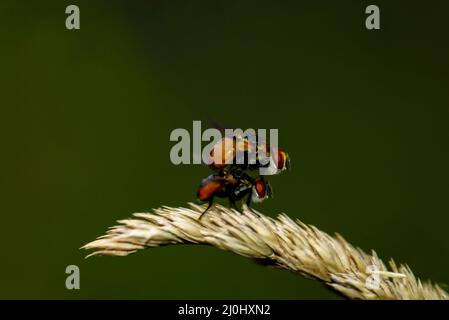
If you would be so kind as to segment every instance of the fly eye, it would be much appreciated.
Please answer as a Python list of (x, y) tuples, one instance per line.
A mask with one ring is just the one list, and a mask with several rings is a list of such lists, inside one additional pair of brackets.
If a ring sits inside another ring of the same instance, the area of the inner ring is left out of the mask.
[(285, 169), (286, 161), (286, 157), (287, 159), (286, 153), (282, 151), (279, 151), (277, 154), (277, 167), (280, 171), (281, 170)]
[(266, 194), (266, 186), (265, 182), (261, 180), (257, 180), (255, 183), (255, 189), (259, 198), (265, 198)]

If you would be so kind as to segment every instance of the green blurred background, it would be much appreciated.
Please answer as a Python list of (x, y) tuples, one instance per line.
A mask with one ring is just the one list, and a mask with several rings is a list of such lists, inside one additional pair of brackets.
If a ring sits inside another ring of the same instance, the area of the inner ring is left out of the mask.
[[(270, 178), (276, 197), (255, 208), (272, 216), (282, 211), (331, 233), (338, 232), (365, 250), (375, 249), (381, 257), (408, 263), (419, 277), (449, 284), (449, 243), (448, 238), (449, 182), (448, 4), (441, 1), (411, 2), (387, 1), (122, 1), (40, 1), (2, 0), (0, 4), (1, 109), (0, 118), (1, 164), (0, 197), (2, 256), (0, 266), (0, 298), (79, 299), (83, 298), (184, 299), (330, 299), (339, 298), (320, 284), (281, 270), (262, 267), (246, 259), (210, 247), (192, 246), (168, 247), (147, 250), (125, 258), (100, 257), (84, 260), (85, 252), (77, 248), (101, 234), (118, 219), (163, 205), (178, 206), (194, 200), (197, 185), (210, 172), (206, 166), (173, 166), (169, 160), (169, 132), (178, 127), (191, 129), (192, 121), (213, 118), (240, 128), (279, 128), (280, 143), (291, 155), (293, 171)], [(367, 31), (364, 26), (366, 5), (377, 4), (381, 10), (381, 31)], [(77, 3), (81, 12), (81, 31), (65, 30), (65, 7)], [(81, 289), (70, 291), (65, 288), (65, 267), (73, 263), (81, 268)]]

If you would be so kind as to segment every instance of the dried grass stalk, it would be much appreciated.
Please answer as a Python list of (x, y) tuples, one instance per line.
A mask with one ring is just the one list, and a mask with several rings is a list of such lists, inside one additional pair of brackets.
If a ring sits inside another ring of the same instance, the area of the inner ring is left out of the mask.
[[(111, 228), (106, 234), (87, 244), (82, 248), (96, 250), (88, 256), (99, 255), (124, 256), (145, 248), (174, 244), (198, 244), (209, 245), (301, 274), (305, 276), (322, 282), (345, 297), (353, 299), (449, 299), (448, 293), (435, 284), (424, 282), (415, 277), (407, 265), (396, 265), (393, 260), (389, 261), (390, 271), (374, 252), (370, 255), (348, 243), (343, 237), (337, 234), (333, 237), (311, 225), (307, 225), (298, 220), (294, 221), (284, 214), (274, 219), (248, 209), (244, 207), (242, 213), (222, 206), (214, 206), (201, 220), (197, 220), (204, 207), (190, 203), (191, 209), (164, 207), (154, 210), (154, 213), (135, 213), (135, 218), (119, 221), (119, 225)], [(379, 285), (375, 288), (366, 281), (374, 275), (370, 271), (373, 265), (380, 279)]]

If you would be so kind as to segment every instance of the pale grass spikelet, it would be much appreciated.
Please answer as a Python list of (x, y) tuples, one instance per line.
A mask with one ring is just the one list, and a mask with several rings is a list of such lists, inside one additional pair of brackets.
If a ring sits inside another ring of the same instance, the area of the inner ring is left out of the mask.
[[(356, 299), (449, 299), (448, 293), (435, 284), (420, 281), (406, 265), (396, 265), (393, 260), (389, 260), (389, 268), (379, 259), (374, 251), (370, 255), (350, 244), (340, 235), (333, 237), (311, 225), (305, 224), (298, 220), (294, 221), (283, 213), (276, 220), (251, 210), (244, 206), (242, 212), (217, 205), (211, 208), (201, 220), (197, 219), (205, 207), (190, 203), (190, 208), (173, 208), (164, 206), (151, 213), (136, 213), (134, 218), (119, 221), (119, 225), (113, 227), (103, 236), (87, 244), (82, 248), (96, 250), (88, 256), (99, 255), (124, 256), (145, 248), (174, 244), (195, 244), (210, 245), (249, 258), (292, 271), (324, 283), (330, 288), (347, 298)], [(380, 280), (375, 287), (367, 286), (367, 281), (374, 273)], [(376, 271), (370, 272), (369, 267), (374, 267)]]

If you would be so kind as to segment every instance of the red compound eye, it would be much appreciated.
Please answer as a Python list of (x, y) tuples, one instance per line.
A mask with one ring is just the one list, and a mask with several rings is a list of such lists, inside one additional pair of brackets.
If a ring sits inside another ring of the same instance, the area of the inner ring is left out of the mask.
[(286, 156), (285, 152), (281, 151), (278, 151), (277, 162), (277, 168), (280, 170), (284, 169)]
[(257, 193), (258, 197), (262, 199), (265, 198), (266, 194), (266, 185), (264, 181), (260, 180), (256, 180), (255, 185), (255, 189)]

